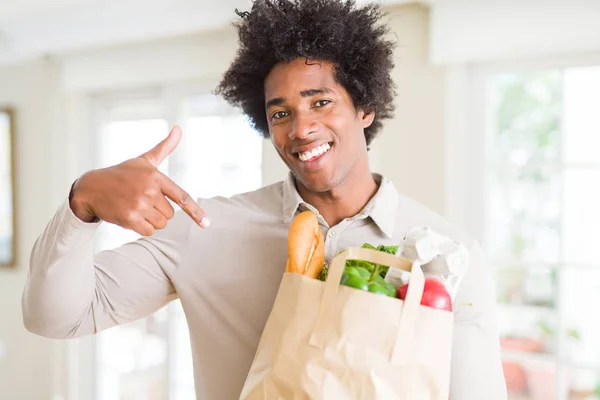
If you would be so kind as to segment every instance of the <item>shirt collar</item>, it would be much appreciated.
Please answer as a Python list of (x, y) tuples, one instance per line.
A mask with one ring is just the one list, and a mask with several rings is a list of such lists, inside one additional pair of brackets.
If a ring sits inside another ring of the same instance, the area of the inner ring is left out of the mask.
[(302, 199), (297, 190), (295, 184), (295, 180), (292, 173), (290, 172), (287, 177), (283, 184), (283, 214), (284, 222), (287, 223), (291, 221), (300, 207), (308, 204)]
[[(375, 173), (373, 175), (379, 187), (376, 193), (358, 215), (366, 217), (370, 217), (387, 237), (391, 238), (394, 232), (399, 195), (393, 183), (381, 174)], [(312, 206), (303, 200), (296, 189), (295, 180), (291, 171), (283, 183), (283, 218), (285, 223), (290, 222), (298, 211), (309, 209), (315, 210)]]

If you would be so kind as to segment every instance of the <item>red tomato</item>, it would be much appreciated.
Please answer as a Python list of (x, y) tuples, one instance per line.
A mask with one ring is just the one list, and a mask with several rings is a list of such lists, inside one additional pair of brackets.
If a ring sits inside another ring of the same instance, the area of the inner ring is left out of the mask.
[[(438, 279), (431, 277), (427, 277), (425, 280), (424, 289), (421, 301), (421, 305), (430, 307), (441, 310), (452, 311), (452, 301), (448, 292), (442, 282)], [(403, 300), (405, 299), (407, 292), (409, 283), (408, 283), (398, 288), (398, 297)]]

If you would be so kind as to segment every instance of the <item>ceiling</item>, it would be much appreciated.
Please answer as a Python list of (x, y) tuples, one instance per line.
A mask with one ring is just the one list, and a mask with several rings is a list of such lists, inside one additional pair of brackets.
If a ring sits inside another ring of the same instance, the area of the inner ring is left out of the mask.
[(10, 2), (8, 6), (0, 6), (0, 64), (6, 64), (28, 58), (77, 50), (142, 40), (148, 40), (184, 34), (213, 28), (225, 24), (235, 15), (233, 11), (236, 7), (246, 8), (250, 4), (250, 0), (230, 0), (222, 1), (200, 0), (21, 0), (0, 0), (0, 2)]
[[(101, 46), (113, 45), (136, 41), (157, 39), (192, 33), (224, 26), (235, 18), (234, 9), (249, 9), (252, 0), (4, 0), (0, 0), (0, 65), (12, 64), (25, 59), (52, 54), (58, 54)], [(386, 4), (411, 2), (406, 0), (376, 0)]]

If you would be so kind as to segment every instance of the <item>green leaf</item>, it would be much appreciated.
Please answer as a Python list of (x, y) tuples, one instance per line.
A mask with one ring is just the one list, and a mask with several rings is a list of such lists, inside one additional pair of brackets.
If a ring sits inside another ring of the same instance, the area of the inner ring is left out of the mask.
[(377, 249), (379, 250), (389, 254), (395, 255), (397, 251), (399, 246), (397, 245), (392, 245), (384, 246), (386, 245), (382, 245)]
[(380, 271), (379, 269), (379, 274), (383, 279), (387, 273), (389, 269), (389, 267), (387, 266), (381, 266)]
[(374, 270), (375, 266), (374, 264), (361, 260), (346, 260), (345, 265), (345, 267), (360, 267), (364, 268), (370, 272), (370, 273)]
[(319, 275), (318, 279), (321, 281), (326, 281), (328, 274), (329, 265), (328, 264), (324, 264), (324, 266)]

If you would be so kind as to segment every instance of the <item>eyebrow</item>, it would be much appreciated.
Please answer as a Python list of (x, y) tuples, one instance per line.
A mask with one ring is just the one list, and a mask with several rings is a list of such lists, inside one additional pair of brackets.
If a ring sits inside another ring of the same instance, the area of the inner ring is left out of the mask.
[(315, 89), (310, 89), (301, 91), (300, 93), (302, 97), (308, 97), (320, 94), (331, 93), (334, 91), (326, 87), (321, 87), (323, 88)]
[[(300, 95), (303, 97), (309, 97), (321, 94), (329, 93), (333, 93), (333, 90), (327, 87), (323, 87), (316, 89), (309, 89), (300, 91)], [(270, 99), (270, 100), (266, 102), (266, 108), (270, 108), (269, 107), (283, 104), (286, 100), (285, 98), (281, 97)]]

